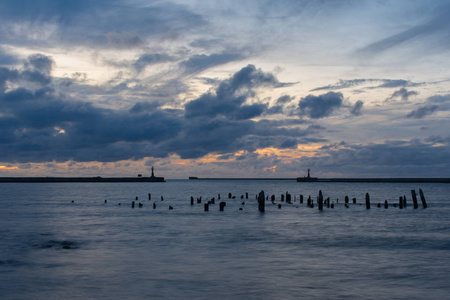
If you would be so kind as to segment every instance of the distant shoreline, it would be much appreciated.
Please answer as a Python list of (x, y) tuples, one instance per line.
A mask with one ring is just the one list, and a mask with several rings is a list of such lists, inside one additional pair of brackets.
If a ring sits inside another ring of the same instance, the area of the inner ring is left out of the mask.
[(308, 179), (307, 177), (289, 178), (209, 178), (189, 177), (189, 180), (253, 180), (287, 180), (301, 182), (319, 182), (323, 183), (330, 182), (343, 182), (366, 183), (450, 183), (450, 178), (312, 178)]
[(0, 183), (41, 183), (52, 182), (50, 183), (71, 182), (165, 182), (164, 177), (158, 177), (154, 176), (152, 177), (91, 177), (0, 177)]

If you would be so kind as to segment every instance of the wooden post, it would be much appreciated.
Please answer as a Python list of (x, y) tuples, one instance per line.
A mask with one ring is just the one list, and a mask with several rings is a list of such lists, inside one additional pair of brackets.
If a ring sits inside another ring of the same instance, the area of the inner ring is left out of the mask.
[(403, 209), (403, 200), (401, 196), (399, 198), (399, 209)]
[(345, 204), (348, 204), (349, 202), (349, 197), (347, 196), (345, 196)]
[(193, 196), (191, 196), (190, 201), (191, 205), (194, 205), (194, 200)]
[(135, 201), (132, 201), (132, 208), (136, 207), (135, 206)]
[(418, 207), (417, 199), (415, 190), (411, 190), (411, 192), (413, 203), (414, 209), (417, 209)]
[(423, 208), (427, 208), (427, 204), (422, 190), (419, 188), (419, 193), (423, 207)]
[(105, 198), (104, 203), (107, 203), (107, 199), (106, 200)]
[(220, 200), (220, 194), (218, 194), (218, 200)]
[(219, 210), (222, 211), (224, 211), (224, 207), (226, 206), (226, 202), (220, 202), (219, 206)]
[(407, 204), (406, 200), (406, 196), (404, 194), (403, 199), (403, 207), (405, 207), (406, 209)]
[(209, 211), (209, 205), (210, 204), (206, 203), (204, 205), (204, 211), (207, 211), (205, 212)]
[(164, 199), (162, 195), (161, 197), (161, 201), (165, 200)]
[(330, 198), (329, 196), (326, 200), (327, 206), (327, 208), (330, 208)]
[(211, 200), (211, 204), (215, 204), (215, 199), (214, 196)]
[(353, 204), (356, 204), (356, 198), (353, 198)]
[(138, 196), (137, 197), (136, 195), (135, 200), (138, 200)]
[(230, 192), (228, 195), (229, 200), (230, 198), (231, 200), (232, 195)]
[(151, 200), (151, 193), (148, 193), (148, 200)]
[(198, 204), (201, 203), (202, 199), (201, 198), (203, 197), (199, 196), (201, 197), (197, 198), (197, 202)]
[(245, 195), (245, 199), (248, 199), (248, 192), (246, 192)]
[(156, 203), (153, 203), (153, 209), (156, 209)]
[(284, 202), (284, 196), (285, 198), (284, 194), (281, 194), (281, 202)]
[(319, 192), (318, 209), (320, 210), (323, 210), (323, 195), (321, 190)]
[(384, 208), (387, 209), (388, 207), (388, 202), (386, 199), (384, 203)]
[(258, 210), (261, 212), (265, 212), (265, 198), (264, 191), (262, 191), (259, 193), (258, 200)]
[(300, 195), (300, 202), (302, 205), (303, 201), (303, 195)]
[(370, 209), (370, 198), (369, 193), (366, 193), (365, 198), (366, 205), (366, 209)]

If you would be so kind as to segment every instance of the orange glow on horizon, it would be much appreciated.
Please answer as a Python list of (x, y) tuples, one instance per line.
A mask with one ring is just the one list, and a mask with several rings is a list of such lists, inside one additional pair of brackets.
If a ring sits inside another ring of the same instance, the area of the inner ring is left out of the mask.
[(18, 168), (19, 167), (14, 167), (0, 166), (0, 170), (17, 170)]

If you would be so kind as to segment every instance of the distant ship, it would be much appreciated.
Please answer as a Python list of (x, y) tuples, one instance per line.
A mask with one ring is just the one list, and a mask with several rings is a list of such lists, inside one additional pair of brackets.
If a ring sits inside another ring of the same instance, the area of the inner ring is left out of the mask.
[(310, 170), (308, 167), (308, 172), (307, 177), (297, 177), (297, 182), (317, 182), (318, 180), (318, 178), (316, 177), (311, 177), (310, 174)]

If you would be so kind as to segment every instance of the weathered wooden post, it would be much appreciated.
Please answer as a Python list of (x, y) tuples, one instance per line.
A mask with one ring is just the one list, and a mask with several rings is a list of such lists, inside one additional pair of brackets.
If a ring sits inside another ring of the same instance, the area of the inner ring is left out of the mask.
[(148, 193), (148, 200), (151, 200), (151, 193)]
[(303, 195), (300, 195), (300, 203), (303, 204)]
[(403, 199), (400, 195), (399, 200), (399, 209), (403, 209)]
[(246, 192), (245, 195), (245, 199), (248, 199), (248, 192)]
[(153, 209), (156, 209), (156, 203), (154, 201), (153, 205)]
[(386, 199), (384, 203), (384, 208), (387, 209), (388, 207), (388, 202)]
[(343, 204), (348, 204), (349, 202), (349, 197), (347, 196), (345, 196), (345, 203)]
[(136, 196), (135, 198), (136, 202), (138, 200), (138, 196)]
[(107, 199), (105, 199), (104, 201), (105, 205), (107, 203)]
[(356, 198), (351, 199), (353, 200), (353, 204), (356, 204)]
[(329, 196), (326, 200), (327, 206), (327, 208), (330, 208), (330, 198)]
[(162, 195), (161, 196), (161, 201), (165, 200), (164, 199)]
[(261, 212), (265, 212), (265, 198), (264, 191), (262, 191), (259, 193), (258, 200), (258, 210)]
[(136, 207), (135, 206), (135, 201), (132, 201), (132, 208)]
[(411, 190), (411, 192), (413, 203), (414, 209), (417, 209), (418, 207), (417, 199), (415, 190)]
[(214, 196), (211, 200), (211, 204), (215, 204), (215, 199)]
[(405, 207), (406, 209), (407, 204), (406, 200), (406, 196), (404, 194), (403, 199), (403, 207)]
[(323, 210), (323, 195), (321, 189), (319, 192), (318, 208), (318, 210)]
[(366, 193), (365, 198), (366, 205), (366, 209), (370, 209), (370, 198), (369, 193)]
[(228, 195), (229, 200), (230, 199), (232, 198), (232, 194), (230, 192)]
[(224, 207), (226, 206), (226, 202), (220, 202), (219, 205), (219, 209), (220, 211), (224, 211)]
[(191, 205), (194, 205), (194, 200), (193, 196), (191, 196), (190, 201)]
[(427, 208), (427, 204), (422, 190), (419, 188), (419, 193), (423, 207), (423, 208)]
[(220, 194), (218, 194), (218, 200), (220, 200)]
[(198, 199), (197, 197), (197, 202), (198, 204), (202, 202), (202, 201), (201, 197), (202, 199), (201, 195)]
[(284, 194), (281, 194), (281, 202), (284, 202), (284, 196), (285, 198)]
[(271, 202), (273, 203), (275, 200), (275, 195), (271, 195)]
[(204, 211), (207, 211), (205, 212), (209, 211), (209, 205), (210, 204), (206, 203), (204, 205)]
[(141, 209), (143, 207), (143, 203), (139, 203), (138, 205)]

